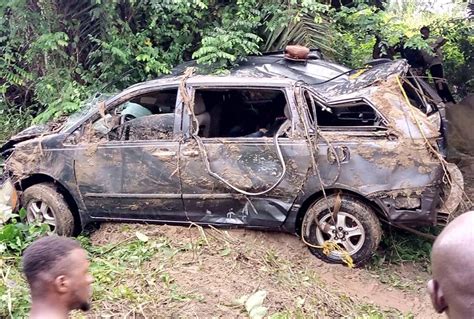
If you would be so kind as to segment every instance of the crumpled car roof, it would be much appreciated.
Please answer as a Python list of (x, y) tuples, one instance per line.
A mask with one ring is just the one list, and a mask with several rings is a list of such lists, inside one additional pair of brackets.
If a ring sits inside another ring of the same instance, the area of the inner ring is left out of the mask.
[[(364, 70), (352, 70), (342, 65), (320, 59), (312, 59), (305, 61), (293, 61), (285, 59), (283, 54), (271, 54), (273, 55), (255, 56), (248, 57), (247, 60), (242, 62), (228, 73), (222, 76), (232, 77), (269, 78), (287, 78), (296, 81), (300, 81), (308, 84), (328, 98), (338, 95), (343, 95), (352, 93), (372, 85), (379, 81), (387, 79), (390, 75), (397, 74), (405, 74), (408, 70), (409, 66), (405, 59), (378, 64), (373, 66), (369, 66)], [(177, 66), (173, 71), (173, 75), (179, 77), (187, 67), (197, 67), (196, 61), (190, 61)], [(199, 65), (198, 74), (205, 75), (207, 70)], [(359, 72), (358, 77), (353, 76)]]

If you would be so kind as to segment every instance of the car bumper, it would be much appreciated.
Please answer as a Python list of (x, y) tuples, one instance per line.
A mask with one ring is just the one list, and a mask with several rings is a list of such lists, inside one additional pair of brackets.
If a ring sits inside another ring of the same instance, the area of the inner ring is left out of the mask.
[(0, 225), (6, 222), (13, 216), (13, 212), (17, 209), (18, 201), (18, 195), (16, 190), (13, 184), (9, 178), (1, 182), (0, 189)]
[(461, 203), (464, 192), (464, 181), (462, 173), (456, 165), (451, 163), (447, 163), (447, 168), (450, 178), (450, 185), (444, 190), (445, 195), (442, 201), (441, 207), (438, 211), (438, 219), (437, 217), (438, 224), (447, 224), (454, 216), (454, 214)]
[(377, 199), (375, 201), (383, 210), (389, 222), (396, 224), (404, 224), (409, 226), (445, 224), (454, 217), (456, 211), (462, 200), (462, 196), (464, 191), (464, 186), (462, 173), (456, 165), (449, 163), (446, 168), (448, 172), (450, 182), (448, 186), (443, 183), (419, 189), (407, 189), (399, 191), (392, 191)]

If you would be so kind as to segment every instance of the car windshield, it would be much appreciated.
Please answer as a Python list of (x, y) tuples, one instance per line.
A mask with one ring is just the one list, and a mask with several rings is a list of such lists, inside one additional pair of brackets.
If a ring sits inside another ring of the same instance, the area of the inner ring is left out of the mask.
[(83, 102), (83, 105), (80, 110), (70, 115), (67, 120), (62, 129), (63, 132), (70, 128), (82, 119), (97, 111), (97, 106), (98, 102), (106, 100), (113, 95), (110, 94), (96, 94), (95, 96)]

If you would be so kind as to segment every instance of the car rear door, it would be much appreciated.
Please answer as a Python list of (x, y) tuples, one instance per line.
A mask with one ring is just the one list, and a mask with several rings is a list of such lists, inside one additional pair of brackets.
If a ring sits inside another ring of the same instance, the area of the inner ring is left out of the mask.
[[(277, 139), (266, 137), (233, 137), (225, 136), (193, 138), (190, 133), (189, 117), (184, 115), (183, 120), (184, 132), (188, 134), (180, 149), (180, 167), (183, 197), (186, 219), (199, 223), (244, 225), (260, 227), (277, 227), (284, 222), (297, 194), (304, 182), (309, 166), (309, 159), (307, 145), (304, 139), (295, 134), (294, 126), (296, 122), (292, 115), (288, 115), (288, 134)], [(270, 89), (281, 90), (284, 94), (289, 112), (295, 115), (295, 100), (291, 87), (251, 87), (248, 80), (245, 84), (245, 89)], [(239, 84), (204, 86), (207, 90), (227, 88), (231, 90), (240, 88)], [(220, 106), (224, 111), (232, 105), (232, 101), (225, 100)], [(190, 88), (190, 94), (194, 94), (203, 87), (196, 85)], [(215, 110), (211, 109), (211, 122), (217, 120)], [(188, 108), (184, 107), (185, 113), (189, 113)]]

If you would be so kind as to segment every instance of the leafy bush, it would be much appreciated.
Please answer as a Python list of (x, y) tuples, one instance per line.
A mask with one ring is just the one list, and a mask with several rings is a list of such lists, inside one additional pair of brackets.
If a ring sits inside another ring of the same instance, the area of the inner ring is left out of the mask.
[(336, 58), (344, 64), (354, 67), (360, 67), (366, 62), (372, 59), (372, 50), (375, 42), (376, 35), (393, 47), (403, 41), (405, 47), (410, 47), (430, 50), (426, 42), (421, 38), (419, 30), (422, 26), (429, 26), (433, 37), (442, 36), (448, 41), (443, 47), (445, 76), (450, 84), (456, 88), (460, 95), (464, 95), (473, 90), (474, 84), (472, 76), (474, 47), (473, 25), (466, 22), (461, 11), (448, 14), (434, 14), (428, 11), (419, 11), (422, 4), (411, 1), (405, 1), (400, 9), (393, 4), (385, 10), (359, 2), (355, 7), (344, 7), (332, 14), (335, 29), (334, 46), (338, 48)]
[(6, 253), (18, 256), (22, 254), (23, 250), (36, 239), (46, 234), (50, 229), (47, 224), (29, 224), (22, 222), (25, 219), (26, 213), (25, 209), (21, 209), (18, 214), (12, 214), (12, 218), (10, 222), (0, 227), (0, 253), (2, 254)]
[[(201, 64), (211, 65), (219, 70), (231, 67), (247, 56), (269, 50), (277, 50), (294, 43), (321, 48), (327, 56), (353, 67), (358, 67), (370, 59), (376, 33), (393, 46), (403, 35), (409, 38), (407, 45), (418, 47), (424, 45), (418, 35), (419, 26), (429, 24), (436, 33), (445, 36), (450, 42), (444, 47), (448, 80), (464, 94), (473, 84), (470, 73), (462, 68), (472, 69), (473, 38), (471, 25), (447, 15), (433, 15), (426, 11), (414, 18), (419, 5), (414, 1), (403, 2), (400, 8), (389, 5), (385, 11), (371, 5), (374, 1), (356, 1), (354, 5), (334, 10), (327, 1), (309, 0), (246, 0), (110, 1), (88, 0), (71, 1), (6, 0), (0, 3), (0, 92), (3, 96), (1, 104), (8, 106), (9, 114), (27, 114), (28, 121), (21, 122), (21, 126), (34, 117), (36, 122), (43, 122), (77, 110), (81, 107), (81, 101), (104, 87), (114, 90), (168, 73), (180, 62), (194, 58)], [(11, 128), (18, 129), (15, 123)]]

